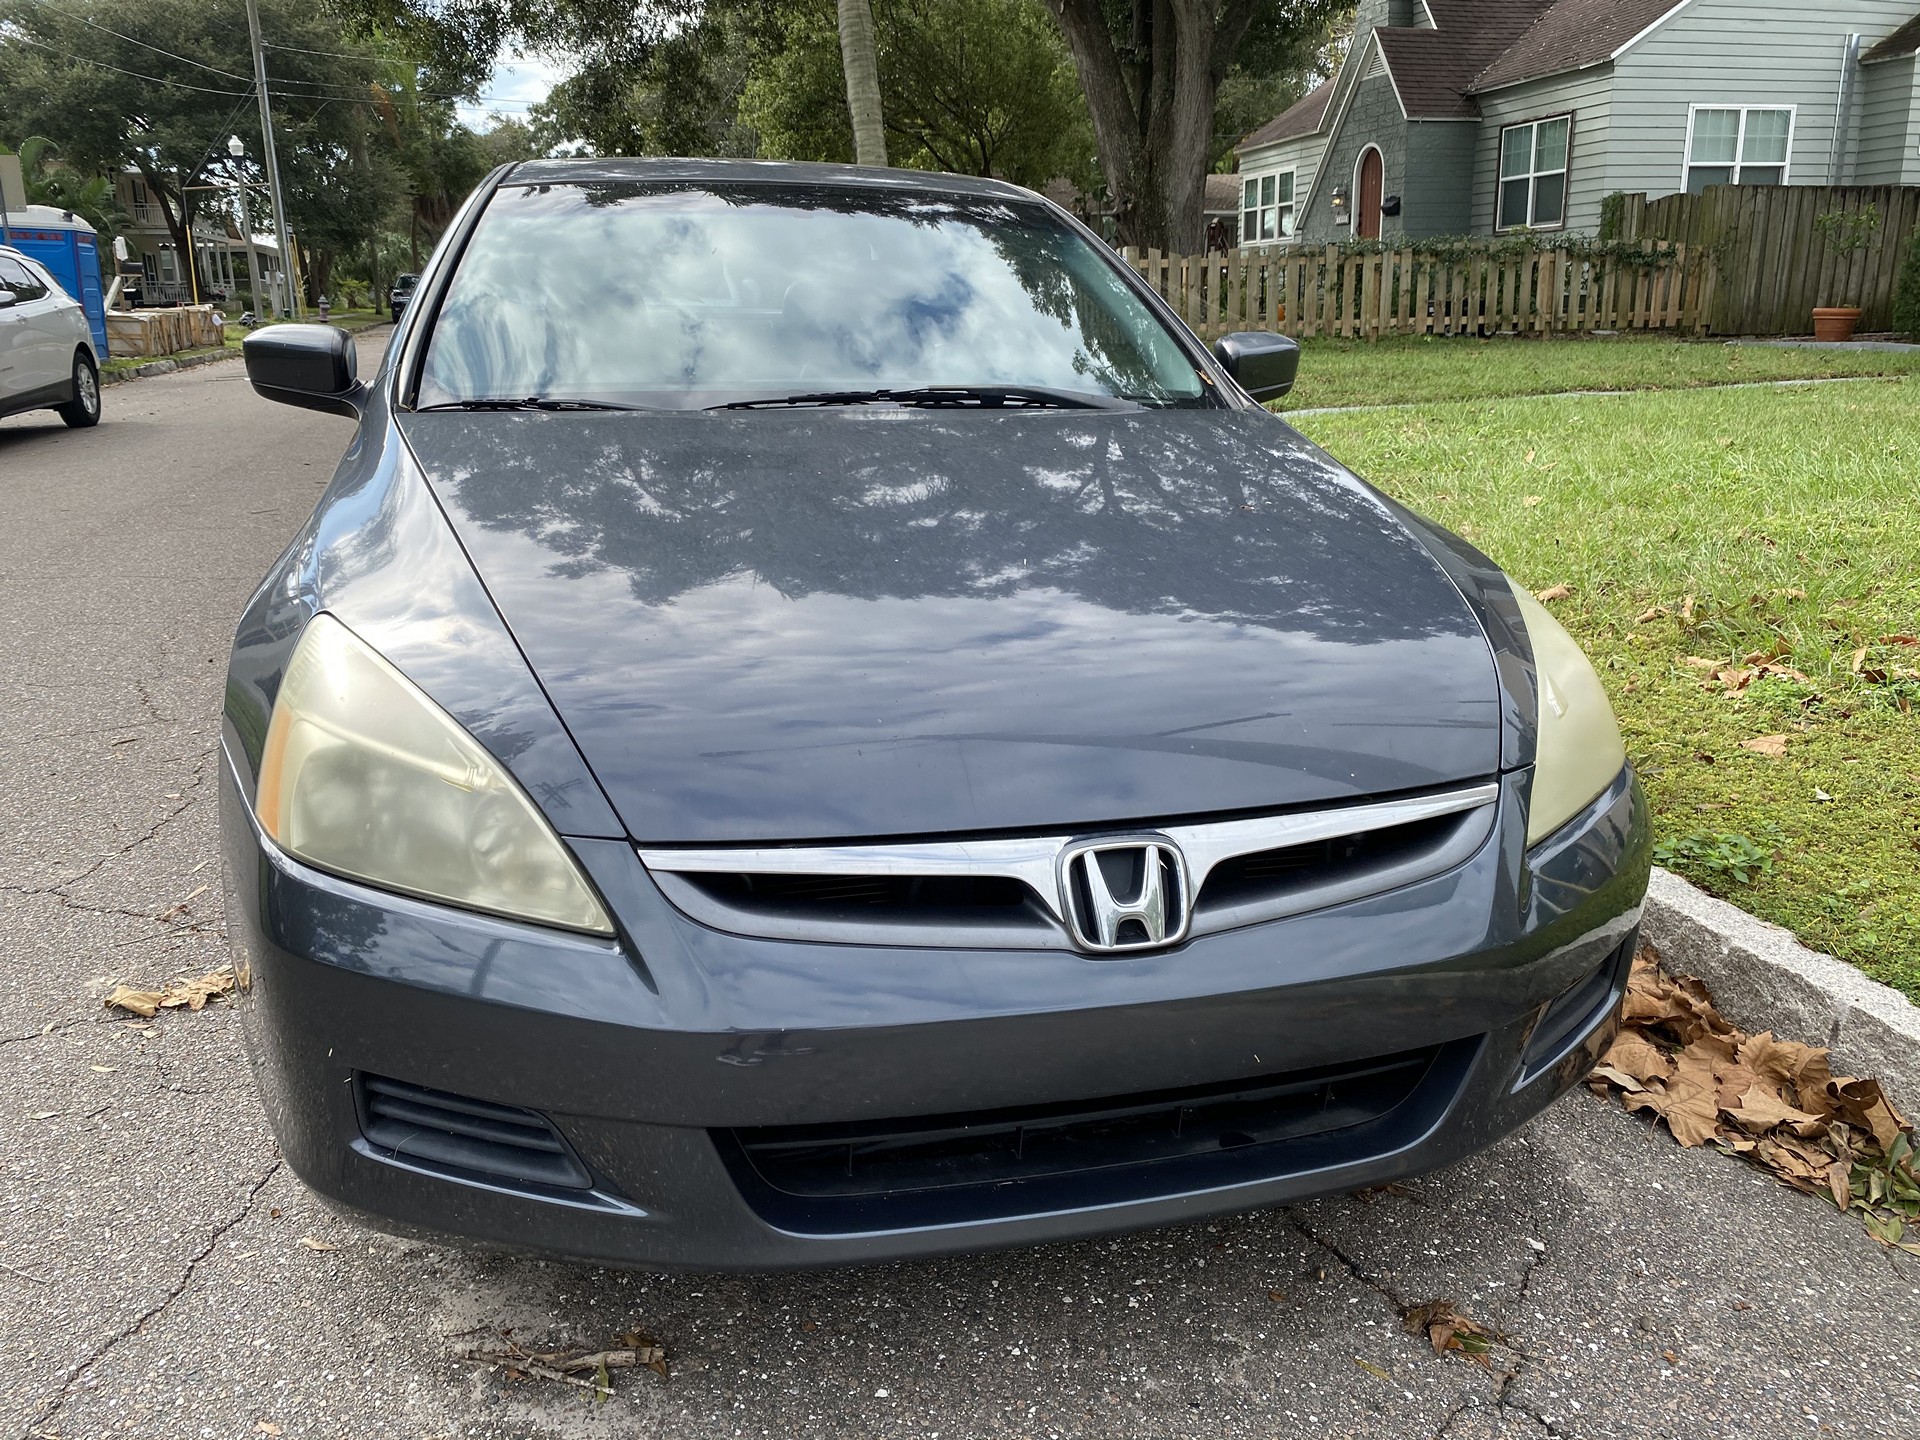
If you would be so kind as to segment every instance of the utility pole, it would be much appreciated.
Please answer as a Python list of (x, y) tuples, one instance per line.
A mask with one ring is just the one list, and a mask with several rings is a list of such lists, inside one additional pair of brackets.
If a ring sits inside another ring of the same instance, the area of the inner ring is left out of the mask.
[(272, 125), (263, 46), (257, 0), (245, 0), (250, 33), (263, 138), (264, 158), (269, 184), (276, 236), (281, 254), (281, 268), (288, 284), (288, 298), (294, 314), (303, 314), (300, 297), (293, 284), (294, 269)]

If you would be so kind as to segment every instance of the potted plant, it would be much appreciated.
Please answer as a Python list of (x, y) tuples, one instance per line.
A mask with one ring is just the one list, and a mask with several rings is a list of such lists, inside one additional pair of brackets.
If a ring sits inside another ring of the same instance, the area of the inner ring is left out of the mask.
[(1835, 257), (1833, 284), (1839, 287), (1840, 303), (1816, 307), (1813, 312), (1815, 341), (1844, 342), (1851, 339), (1863, 313), (1860, 305), (1847, 298), (1853, 266), (1851, 258), (1870, 243), (1881, 225), (1877, 207), (1869, 205), (1857, 211), (1831, 211), (1819, 216), (1814, 223), (1829, 253)]

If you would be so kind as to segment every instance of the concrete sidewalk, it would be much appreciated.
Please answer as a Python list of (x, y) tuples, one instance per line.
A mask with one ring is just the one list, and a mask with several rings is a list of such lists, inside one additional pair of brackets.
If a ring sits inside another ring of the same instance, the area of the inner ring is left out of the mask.
[[(12, 992), (0, 1043), (0, 1342), (11, 1372), (0, 1392), (0, 1437), (85, 1437), (493, 1437), (1124, 1437), (1731, 1437), (1907, 1434), (1920, 1423), (1920, 1262), (1889, 1256), (1827, 1204), (1788, 1193), (1748, 1166), (1671, 1140), (1582, 1090), (1486, 1155), (1400, 1190), (1104, 1241), (882, 1268), (771, 1276), (645, 1276), (394, 1241), (334, 1216), (280, 1165), (255, 1101), (233, 1014), (221, 1006), (131, 1023), (100, 1008), (114, 981), (154, 982), (223, 965), (213, 777), (223, 668), (232, 625), (253, 585), (308, 512), (350, 432), (347, 423), (259, 402), (237, 366), (211, 366), (109, 390), (105, 423), (81, 433), (33, 415), (0, 423), (0, 948)], [(626, 1373), (606, 1404), (570, 1387), (513, 1382), (456, 1358), (484, 1330), (504, 1327), (520, 1341), (603, 1343), (635, 1327), (667, 1345), (673, 1379)], [(1439, 1297), (1508, 1336), (1489, 1369), (1433, 1350), (1401, 1325), (1405, 1309)]]

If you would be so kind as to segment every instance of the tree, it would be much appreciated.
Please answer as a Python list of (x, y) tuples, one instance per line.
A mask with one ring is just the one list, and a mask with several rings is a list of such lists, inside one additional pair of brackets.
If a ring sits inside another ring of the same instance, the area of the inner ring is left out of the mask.
[[(1033, 187), (1063, 174), (1089, 182), (1094, 140), (1069, 55), (1040, 0), (879, 0), (875, 7), (879, 67), (889, 152), (899, 165), (1004, 178)], [(738, 114), (757, 134), (761, 154), (780, 158), (845, 161), (855, 153), (847, 113), (836, 101), (841, 83), (836, 7), (824, 0), (787, 4), (777, 26), (755, 36)]]
[(580, 145), (597, 154), (752, 156), (754, 136), (736, 118), (756, 33), (751, 15), (739, 5), (710, 6), (696, 22), (685, 25), (634, 62), (601, 56), (584, 63), (534, 108), (531, 118), (534, 143), (544, 151)]
[[(30, 0), (0, 0), (0, 112), (8, 122), (54, 138), (77, 170), (111, 176), (128, 167), (140, 174), (185, 263), (194, 264), (193, 217), (223, 185), (259, 181), (258, 171), (228, 155), (227, 137), (238, 132), (254, 157), (261, 153), (248, 32), (241, 0), (74, 0), (57, 8)], [(261, 0), (263, 26), (271, 42), (269, 78), (291, 223), (314, 244), (322, 283), (334, 252), (353, 228), (367, 223), (393, 193), (391, 169), (374, 162), (371, 132), (392, 105), (392, 78), (412, 70), (366, 45), (352, 46), (337, 21), (301, 0)]]
[(880, 93), (877, 49), (872, 10), (869, 0), (837, 0), (838, 29), (846, 87), (848, 109), (852, 123), (856, 164), (886, 168), (887, 156)]
[(1057, 0), (1047, 0), (1071, 51), (1088, 106), (1121, 241), (1196, 254), (1204, 245), (1203, 188), (1211, 161), (1217, 93), (1248, 37), (1258, 31), (1268, 45), (1287, 34), (1320, 36), (1339, 0)]
[(110, 247), (112, 238), (126, 223), (127, 218), (118, 205), (111, 177), (84, 174), (59, 159), (59, 147), (46, 136), (31, 136), (20, 142), (17, 152), (0, 142), (0, 153), (17, 153), (21, 164), (27, 204), (44, 205), (73, 213), (93, 226), (103, 249)]

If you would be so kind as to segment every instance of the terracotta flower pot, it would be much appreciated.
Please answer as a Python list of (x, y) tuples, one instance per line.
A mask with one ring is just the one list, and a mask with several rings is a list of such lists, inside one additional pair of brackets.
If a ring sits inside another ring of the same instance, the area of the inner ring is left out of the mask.
[(1817, 341), (1842, 342), (1850, 340), (1864, 312), (1859, 307), (1824, 307), (1813, 310), (1814, 336)]

